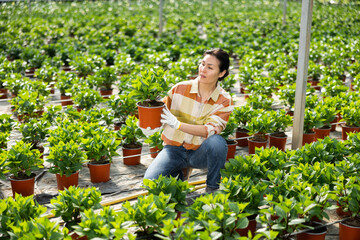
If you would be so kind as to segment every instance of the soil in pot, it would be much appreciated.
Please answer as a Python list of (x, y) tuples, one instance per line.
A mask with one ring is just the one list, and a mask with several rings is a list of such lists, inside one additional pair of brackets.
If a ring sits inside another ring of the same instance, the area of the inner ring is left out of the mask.
[(22, 178), (18, 177), (10, 176), (11, 187), (12, 189), (13, 197), (15, 197), (15, 193), (21, 194), (23, 196), (29, 196), (34, 195), (34, 186), (36, 173), (32, 173), (28, 178)]
[(286, 143), (287, 139), (287, 135), (284, 133), (271, 133), (269, 139), (269, 147), (271, 147), (273, 146), (279, 149), (280, 150), (285, 151)]
[(235, 156), (236, 151), (237, 141), (233, 140), (229, 141), (227, 141), (228, 150), (227, 153), (226, 161), (230, 160), (228, 159), (233, 159)]
[(342, 127), (342, 140), (347, 140), (348, 134), (350, 132), (358, 132), (360, 131), (360, 127), (353, 127), (344, 125), (340, 127)]
[(339, 239), (342, 240), (359, 240), (360, 238), (360, 217), (355, 217), (357, 218), (352, 218), (350, 219), (339, 223)]
[(113, 92), (113, 89), (100, 89), (100, 93), (102, 97), (103, 96), (104, 99), (109, 99), (109, 96), (111, 96)]
[(60, 174), (56, 174), (57, 184), (58, 190), (63, 190), (71, 186), (78, 186), (78, 184), (79, 170), (68, 177), (65, 175), (60, 176)]
[(315, 140), (320, 139), (324, 139), (325, 137), (330, 135), (331, 127), (329, 127), (325, 126), (327, 127), (317, 128), (314, 129), (315, 133)]
[(73, 105), (73, 101), (71, 100), (71, 96), (61, 95), (60, 94), (61, 104), (62, 106)]
[(327, 232), (327, 227), (320, 223), (314, 222), (307, 224), (314, 228), (314, 230), (310, 230), (299, 234), (297, 236), (297, 240), (325, 240), (325, 239)]
[(110, 179), (110, 171), (111, 163), (107, 162), (108, 163), (95, 162), (91, 162), (87, 164), (90, 172), (90, 178), (92, 183), (108, 182)]
[(141, 156), (142, 146), (137, 145), (133, 146), (128, 145), (124, 145), (122, 148), (123, 156), (123, 161), (125, 165), (136, 165), (140, 164)]
[(249, 223), (247, 227), (243, 229), (236, 229), (236, 232), (241, 236), (246, 236), (247, 238), (248, 234), (248, 231), (250, 231), (253, 237), (254, 235), (255, 237), (256, 225), (257, 225), (256, 218), (257, 215), (256, 214), (254, 215), (248, 216), (248, 219)]
[[(248, 130), (244, 129), (238, 128), (236, 132), (236, 137), (238, 144), (238, 146), (243, 147), (249, 146), (248, 145), (248, 140), (247, 138), (249, 137)], [(237, 139), (239, 138), (244, 138), (242, 139)]]
[(152, 101), (154, 102), (147, 102), (144, 104), (140, 102), (137, 103), (139, 118), (139, 125), (141, 128), (145, 128), (145, 129), (149, 127), (153, 129), (160, 127), (162, 125), (160, 121), (161, 119), (161, 114), (164, 107), (165, 106), (163, 102), (157, 102)]

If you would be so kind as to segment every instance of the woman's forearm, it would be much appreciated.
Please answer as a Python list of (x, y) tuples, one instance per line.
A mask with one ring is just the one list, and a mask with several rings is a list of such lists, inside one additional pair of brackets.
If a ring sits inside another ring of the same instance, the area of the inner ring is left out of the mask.
[[(197, 136), (204, 137), (204, 138), (208, 136), (208, 134), (207, 127), (203, 125), (194, 125), (181, 122), (181, 124), (179, 130), (180, 130), (186, 133)], [(216, 132), (219, 132), (221, 128), (217, 127), (215, 128)]]

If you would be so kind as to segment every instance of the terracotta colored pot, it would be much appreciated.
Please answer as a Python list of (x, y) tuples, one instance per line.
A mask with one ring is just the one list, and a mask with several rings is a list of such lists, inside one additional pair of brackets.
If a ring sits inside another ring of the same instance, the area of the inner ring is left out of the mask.
[[(125, 165), (136, 165), (140, 164), (140, 162), (141, 156), (140, 155), (142, 150), (142, 147), (134, 148), (128, 148), (122, 147), (123, 157), (123, 161)], [(133, 155), (139, 155), (139, 156), (133, 156)]]
[(21, 194), (23, 196), (29, 196), (34, 195), (34, 190), (35, 176), (37, 175), (33, 174), (27, 179), (23, 179), (19, 180), (15, 179), (12, 175), (9, 179), (10, 179), (12, 189), (13, 197), (15, 197), (15, 193)]
[(338, 117), (336, 116), (334, 120), (331, 122), (330, 121), (331, 125), (331, 132), (337, 131), (336, 130), (336, 128), (337, 124), (333, 124), (338, 122)]
[(249, 154), (255, 154), (255, 147), (262, 148), (260, 147), (266, 148), (267, 143), (268, 141), (259, 142), (257, 141), (253, 141), (252, 138), (249, 138), (248, 141), (248, 148)]
[(0, 91), (0, 99), (6, 99), (7, 97), (8, 89), (4, 88), (1, 88)]
[(159, 147), (153, 147), (149, 149), (151, 154), (150, 153), (151, 157), (152, 158), (156, 158), (158, 154), (159, 149), (157, 148)]
[(100, 89), (100, 94), (105, 97), (102, 98), (106, 99), (109, 99), (109, 96), (111, 96), (113, 92), (113, 89)]
[(318, 85), (320, 81), (315, 81), (311, 80), (310, 82), (312, 87), (313, 85), (314, 89), (319, 90), (321, 90), (321, 86), (318, 86)]
[(342, 140), (347, 140), (348, 134), (350, 132), (360, 132), (360, 127), (351, 127), (344, 125), (340, 126), (342, 127)]
[(79, 235), (74, 232), (71, 233), (71, 238), (74, 240), (87, 240), (88, 239), (87, 236), (79, 237)]
[[(249, 146), (248, 145), (248, 141), (247, 137), (249, 137), (248, 131), (246, 130), (237, 130), (236, 132), (236, 136), (238, 144), (238, 146), (243, 147)], [(243, 139), (237, 139), (239, 138), (245, 138)]]
[(349, 217), (351, 216), (351, 212), (347, 211), (345, 211), (347, 212), (343, 211), (342, 207), (339, 203), (338, 201), (337, 204), (338, 208), (336, 210), (337, 215), (341, 217)]
[(139, 125), (141, 128), (145, 128), (145, 129), (149, 127), (152, 129), (154, 129), (159, 127), (162, 125), (160, 121), (161, 119), (161, 114), (164, 107), (164, 105), (161, 106), (149, 107), (140, 106), (138, 101), (138, 103), (137, 103), (139, 118)]
[(287, 113), (286, 114), (293, 117), (294, 115), (294, 111), (287, 111)]
[(339, 239), (342, 240), (359, 240), (360, 238), (360, 227), (351, 226), (346, 223), (340, 222), (339, 225)]
[(236, 151), (237, 141), (234, 141), (230, 143), (227, 143), (228, 148), (226, 160), (227, 162), (229, 159), (233, 159), (235, 156)]
[(312, 224), (316, 229), (308, 231), (308, 232), (301, 233), (296, 235), (297, 236), (297, 240), (325, 240), (325, 239), (327, 232), (327, 227), (322, 225), (321, 223), (314, 223)]
[(61, 104), (62, 106), (73, 105), (73, 101), (71, 100), (71, 96), (61, 95), (60, 96), (61, 101), (62, 99)]
[(324, 139), (325, 137), (330, 135), (331, 128), (330, 127), (328, 128), (323, 128), (325, 129), (320, 128), (316, 128), (314, 129), (315, 133), (315, 142), (318, 139)]
[(303, 136), (302, 145), (305, 145), (306, 143), (311, 144), (309, 143), (315, 142), (315, 132), (311, 133), (303, 133)]
[(272, 147), (273, 146), (279, 149), (280, 150), (285, 151), (286, 143), (287, 139), (287, 135), (286, 137), (280, 137), (274, 136), (270, 134), (269, 141), (269, 147)]
[(71, 186), (78, 186), (78, 184), (79, 170), (68, 177), (66, 175), (60, 176), (60, 174), (56, 174), (57, 184), (58, 190), (63, 190)]
[(247, 227), (243, 229), (236, 229), (236, 232), (241, 236), (247, 237), (248, 236), (248, 232), (250, 231), (253, 237), (254, 235), (255, 237), (256, 226), (257, 222), (256, 221), (256, 215), (252, 215), (248, 217), (249, 223)]
[(106, 182), (110, 180), (110, 171), (111, 163), (99, 164), (89, 163), (88, 166), (90, 173), (90, 178), (92, 183), (95, 183)]

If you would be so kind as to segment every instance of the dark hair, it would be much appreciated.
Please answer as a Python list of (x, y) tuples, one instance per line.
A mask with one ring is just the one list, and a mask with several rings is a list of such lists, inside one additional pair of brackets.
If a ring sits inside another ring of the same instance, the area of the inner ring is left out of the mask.
[(229, 54), (225, 51), (220, 48), (214, 48), (216, 49), (206, 50), (203, 55), (203, 56), (207, 55), (211, 55), (216, 57), (219, 60), (220, 64), (219, 69), (220, 67), (220, 72), (223, 72), (225, 69), (226, 71), (226, 72), (223, 77), (222, 77), (217, 80), (221, 81), (226, 77), (229, 75), (229, 69), (230, 63)]

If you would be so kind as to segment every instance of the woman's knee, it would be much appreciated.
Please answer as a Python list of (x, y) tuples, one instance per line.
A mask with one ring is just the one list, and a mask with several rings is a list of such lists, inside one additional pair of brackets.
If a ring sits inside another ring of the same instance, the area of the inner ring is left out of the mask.
[(219, 135), (216, 134), (211, 136), (202, 144), (206, 144), (206, 145), (209, 150), (221, 153), (224, 152), (226, 153), (227, 151), (227, 144), (224, 138)]

